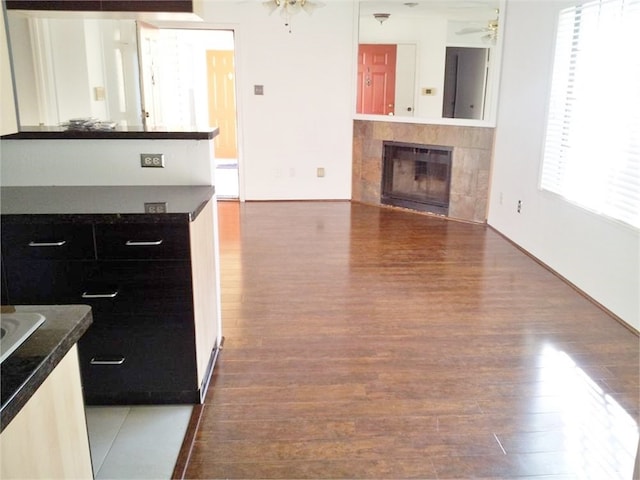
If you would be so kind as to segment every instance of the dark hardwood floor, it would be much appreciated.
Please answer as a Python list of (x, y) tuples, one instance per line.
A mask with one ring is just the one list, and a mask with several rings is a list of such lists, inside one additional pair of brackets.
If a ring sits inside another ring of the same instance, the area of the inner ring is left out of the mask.
[(491, 229), (408, 212), (345, 202), (273, 202), (220, 204), (222, 303), (225, 342), (205, 403), (185, 474), (186, 478), (315, 478), (425, 478), (631, 479), (638, 440), (639, 398), (639, 337)]

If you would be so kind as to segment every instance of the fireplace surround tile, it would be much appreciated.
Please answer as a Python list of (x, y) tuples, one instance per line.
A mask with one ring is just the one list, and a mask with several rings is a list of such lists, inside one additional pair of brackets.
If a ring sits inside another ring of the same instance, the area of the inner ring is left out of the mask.
[(354, 120), (352, 181), (352, 200), (364, 203), (380, 205), (382, 169), (383, 141), (392, 141), (453, 147), (451, 190), (449, 217), (462, 220), (482, 223), (486, 222), (490, 173), (494, 131), (491, 127), (469, 127)]

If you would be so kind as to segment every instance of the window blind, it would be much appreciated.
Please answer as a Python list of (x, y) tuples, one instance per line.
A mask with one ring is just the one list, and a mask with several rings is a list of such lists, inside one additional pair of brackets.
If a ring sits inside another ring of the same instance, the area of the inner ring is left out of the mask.
[(596, 0), (560, 11), (557, 33), (555, 56), (540, 184), (541, 188), (560, 195), (569, 201), (594, 212), (640, 228), (640, 0)]

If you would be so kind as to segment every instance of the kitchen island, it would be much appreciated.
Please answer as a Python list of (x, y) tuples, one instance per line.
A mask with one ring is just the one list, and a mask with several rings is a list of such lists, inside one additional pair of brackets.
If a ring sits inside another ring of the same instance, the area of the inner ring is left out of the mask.
[(3, 313), (36, 313), (45, 316), (44, 323), (2, 362), (1, 394), (0, 477), (8, 478), (92, 478), (91, 463), (81, 387), (76, 344), (92, 323), (91, 309), (85, 305), (69, 305), (65, 306), (2, 306)]
[(92, 307), (94, 323), (78, 344), (85, 402), (94, 405), (119, 404), (199, 403), (203, 400), (217, 355), (221, 338), (217, 285), (217, 229), (215, 223), (215, 198), (213, 186), (110, 186), (4, 187), (0, 188), (2, 216), (2, 261), (6, 282), (3, 286), (3, 303), (22, 304), (87, 304)]
[(45, 322), (19, 347), (2, 363), (1, 386), (1, 404), (0, 411), (2, 432), (53, 370), (87, 330), (92, 322), (91, 308), (85, 305), (71, 305), (57, 306), (47, 305), (45, 306), (3, 306), (1, 312), (28, 312), (39, 313), (45, 317)]

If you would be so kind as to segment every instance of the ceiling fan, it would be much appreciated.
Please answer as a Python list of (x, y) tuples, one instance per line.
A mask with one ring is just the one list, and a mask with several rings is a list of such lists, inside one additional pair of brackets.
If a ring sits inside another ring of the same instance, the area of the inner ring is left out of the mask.
[[(482, 38), (482, 40), (487, 41), (495, 41), (497, 37), (498, 29), (499, 25), (498, 20), (498, 16), (496, 18), (488, 21), (485, 26), (481, 27), (466, 27), (454, 32), (458, 35), (463, 35), (477, 33), (486, 33)], [(498, 10), (496, 10), (496, 14), (499, 14)]]
[(267, 0), (262, 2), (269, 14), (271, 14), (280, 8), (280, 14), (285, 20), (285, 26), (289, 28), (289, 33), (291, 33), (291, 17), (301, 11), (304, 11), (311, 15), (316, 8), (324, 6), (324, 3), (310, 0)]

